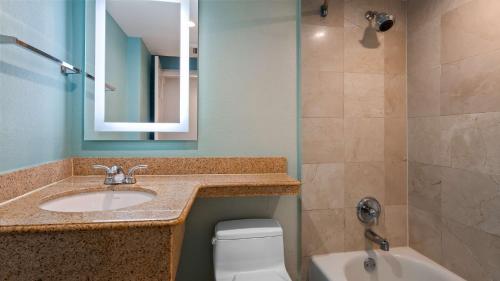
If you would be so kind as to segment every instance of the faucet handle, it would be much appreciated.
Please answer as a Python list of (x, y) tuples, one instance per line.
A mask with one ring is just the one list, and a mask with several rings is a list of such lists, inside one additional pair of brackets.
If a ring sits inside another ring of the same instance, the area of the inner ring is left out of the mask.
[(380, 204), (375, 198), (371, 197), (366, 197), (362, 199), (361, 200), (357, 206), (357, 215), (359, 220), (366, 225), (378, 224), (378, 220), (381, 213), (381, 206)]
[(148, 166), (143, 164), (139, 164), (141, 165), (137, 165), (129, 169), (124, 181), (124, 183), (129, 184), (135, 184), (136, 182), (135, 176), (135, 172), (140, 169), (144, 169), (148, 168)]
[(147, 169), (148, 167), (148, 165), (142, 164), (138, 165), (137, 165), (133, 167), (128, 170), (128, 176), (134, 176), (135, 171), (139, 170), (140, 169)]
[(105, 170), (106, 174), (106, 177), (103, 184), (108, 185), (112, 184), (113, 180), (113, 173), (110, 167), (103, 165), (96, 164), (92, 166), (94, 169), (98, 169)]
[(110, 171), (110, 167), (103, 165), (96, 164), (92, 166), (95, 169), (101, 169), (106, 171), (106, 173), (110, 173), (111, 169)]

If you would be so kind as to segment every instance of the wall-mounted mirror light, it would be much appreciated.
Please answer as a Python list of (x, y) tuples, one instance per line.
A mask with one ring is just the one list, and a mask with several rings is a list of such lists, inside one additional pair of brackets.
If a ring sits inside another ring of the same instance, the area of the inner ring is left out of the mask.
[[(95, 0), (94, 6), (87, 4), (87, 46), (87, 66), (95, 75), (95, 84), (87, 86), (88, 90), (85, 99), (85, 140), (195, 140), (197, 136), (198, 33), (198, 0)], [(113, 86), (115, 91), (106, 91), (105, 82)]]

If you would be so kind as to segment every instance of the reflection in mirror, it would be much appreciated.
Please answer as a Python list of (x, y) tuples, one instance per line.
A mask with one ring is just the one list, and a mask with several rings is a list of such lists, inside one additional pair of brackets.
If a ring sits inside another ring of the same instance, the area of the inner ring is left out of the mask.
[[(154, 61), (155, 74), (154, 83), (155, 102), (154, 115), (154, 121), (158, 123), (176, 123), (180, 122), (180, 95), (179, 97), (180, 87), (179, 58), (170, 56), (155, 56)], [(197, 136), (196, 132), (197, 122), (197, 83), (198, 79), (197, 64), (197, 57), (190, 58), (189, 99), (190, 117), (189, 115), (190, 125), (190, 132), (184, 134), (180, 133), (171, 133), (157, 132), (153, 135), (155, 140), (195, 140)]]
[[(87, 37), (87, 42), (92, 35), (96, 38), (87, 44), (87, 50), (95, 44), (95, 54), (90, 54), (95, 60), (95, 72), (98, 77), (100, 64), (99, 57), (99, 17), (103, 15), (105, 24), (104, 40), (105, 44), (103, 80), (96, 79), (94, 95), (86, 95), (85, 107), (85, 140), (195, 140), (197, 136), (197, 95), (198, 73), (198, 17), (197, 0), (96, 0), (94, 8), (87, 4), (88, 15), (95, 9), (95, 33)], [(189, 101), (182, 96), (182, 60), (181, 37), (182, 33), (181, 20), (183, 2), (189, 4), (189, 20), (186, 28), (189, 32), (189, 44), (184, 52), (189, 68), (186, 68), (188, 86), (187, 93)], [(97, 85), (104, 82), (114, 87), (114, 91), (105, 90)], [(178, 127), (187, 119), (189, 126), (182, 130), (171, 130)], [(100, 3), (105, 4), (105, 9), (99, 13)], [(188, 110), (183, 110), (183, 102), (189, 105)], [(92, 17), (86, 23), (92, 23)]]

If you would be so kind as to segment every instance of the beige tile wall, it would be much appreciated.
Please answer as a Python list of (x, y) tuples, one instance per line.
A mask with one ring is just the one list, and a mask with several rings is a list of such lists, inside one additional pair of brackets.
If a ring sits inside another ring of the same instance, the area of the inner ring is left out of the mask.
[(470, 281), (500, 281), (500, 80), (500, 23), (498, 16), (500, 9), (500, 0), (408, 0), (408, 66), (409, 204), (409, 245)]
[[(383, 205), (384, 212), (376, 230), (388, 237), (393, 246), (407, 245), (406, 114), (406, 2), (398, 0), (329, 0), (329, 17), (321, 18), (318, 12), (323, 0), (302, 0), (302, 156), (303, 161), (302, 172), (303, 187), (302, 192), (302, 241), (303, 273), (306, 273), (310, 256), (324, 253), (363, 249), (373, 247), (364, 239), (364, 229), (355, 216), (355, 205), (363, 196), (375, 196)], [(363, 17), (367, 10), (388, 11), (397, 17), (397, 24), (387, 33), (377, 33)]]

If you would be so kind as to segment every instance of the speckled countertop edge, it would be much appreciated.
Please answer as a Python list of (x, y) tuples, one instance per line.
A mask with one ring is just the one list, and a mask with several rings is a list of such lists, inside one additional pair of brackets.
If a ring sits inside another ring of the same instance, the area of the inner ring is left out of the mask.
[[(178, 215), (168, 219), (157, 218), (137, 220), (122, 220), (106, 222), (67, 222), (48, 224), (22, 224), (0, 225), (0, 229), (0, 233), (25, 232), (40, 232), (106, 229), (117, 229), (141, 227), (156, 227), (176, 225), (184, 223), (194, 202), (197, 197), (231, 197), (254, 196), (269, 196), (298, 195), (300, 186), (300, 182), (283, 173), (269, 173), (265, 174), (205, 174), (174, 176), (139, 176), (138, 185), (142, 187), (141, 180), (161, 180), (158, 184), (165, 185), (167, 181), (176, 180), (170, 183), (190, 185), (186, 189), (186, 193), (181, 197), (183, 208), (177, 209)], [(37, 211), (40, 198), (35, 197), (37, 201), (30, 201), (31, 198), (47, 188), (52, 189), (46, 192), (52, 195), (63, 192), (57, 187), (68, 181), (83, 179), (102, 180), (102, 177), (88, 176), (74, 176), (60, 182), (41, 187), (33, 192), (10, 202), (0, 205), (0, 224), (1, 218), (10, 215), (9, 206), (14, 203), (19, 204), (23, 202), (30, 205), (33, 212), (35, 203)], [(155, 183), (149, 183), (150, 188)]]

